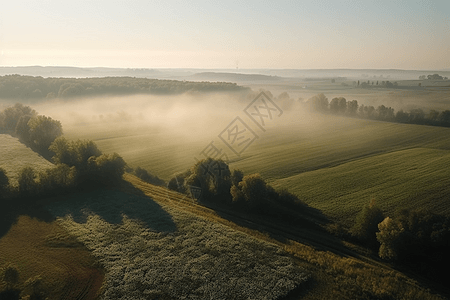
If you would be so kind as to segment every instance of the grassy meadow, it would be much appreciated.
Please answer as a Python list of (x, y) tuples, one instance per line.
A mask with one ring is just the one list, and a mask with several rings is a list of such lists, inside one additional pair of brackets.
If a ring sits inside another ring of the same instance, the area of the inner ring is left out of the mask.
[[(0, 265), (14, 262), (23, 274), (20, 284), (44, 268), (39, 260), (31, 262), (37, 256), (52, 267), (43, 273), (45, 289), (53, 289), (56, 296), (79, 293), (82, 285), (89, 286), (78, 299), (93, 299), (100, 288), (102, 299), (317, 299), (442, 299), (427, 288), (434, 285), (415, 274), (411, 277), (398, 271), (362, 247), (341, 240), (325, 232), (266, 222), (237, 213), (230, 217), (230, 211), (216, 211), (198, 204), (187, 196), (145, 183), (130, 174), (124, 174), (125, 182), (115, 188), (86, 191), (42, 201), (52, 220), (46, 223), (22, 215), (0, 239)], [(260, 173), (274, 188), (286, 188), (310, 206), (319, 210), (327, 217), (348, 227), (352, 226), (358, 212), (373, 199), (385, 214), (392, 216), (401, 208), (422, 209), (450, 215), (448, 200), (450, 181), (450, 128), (402, 124), (310, 113), (303, 110), (299, 105), (268, 122), (263, 132), (242, 111), (249, 103), (222, 95), (198, 99), (190, 95), (171, 97), (136, 96), (64, 101), (54, 100), (38, 104), (34, 107), (38, 112), (62, 121), (66, 139), (89, 139), (95, 142), (103, 153), (119, 153), (131, 168), (141, 167), (167, 181), (177, 173), (185, 171), (202, 157), (200, 153), (211, 141), (230, 156), (230, 169), (241, 169), (245, 174)], [(19, 169), (29, 165), (38, 170), (51, 167), (50, 163), (8, 135), (0, 134), (0, 167), (5, 169), (15, 185)], [(322, 82), (327, 97), (353, 95), (357, 99), (366, 99), (370, 105), (418, 105), (421, 93), (408, 99), (408, 91), (377, 91), (351, 88)], [(238, 157), (232, 153), (218, 136), (237, 115), (259, 135), (254, 143)], [(292, 83), (291, 87), (283, 85), (294, 96), (308, 97), (299, 83)], [(439, 109), (445, 106), (446, 94), (440, 94), (433, 103), (425, 104)], [(76, 282), (57, 274), (73, 265)], [(25, 248), (28, 240), (34, 250), (14, 256), (14, 246)], [(31, 238), (25, 231), (32, 226), (42, 231)], [(321, 92), (319, 84), (310, 90), (311, 95)], [(424, 99), (438, 94), (422, 92)], [(67, 253), (55, 254), (56, 248)], [(68, 253), (74, 253), (74, 259), (67, 257)], [(78, 260), (79, 255), (92, 254)]]
[[(349, 225), (363, 205), (374, 199), (387, 214), (395, 214), (398, 208), (426, 208), (434, 212), (449, 214), (447, 200), (450, 157), (448, 153), (450, 146), (450, 128), (393, 123), (316, 114), (308, 114), (298, 110), (285, 113), (263, 132), (257, 132), (259, 137), (240, 157), (229, 155), (231, 161), (230, 168), (243, 170), (246, 174), (259, 173), (269, 182), (279, 188), (287, 188), (311, 206), (320, 209), (329, 217)], [(220, 130), (219, 124), (226, 124), (225, 120), (217, 119), (208, 129), (208, 134), (200, 134), (191, 138), (175, 131), (124, 124), (117, 132), (113, 129), (118, 127), (104, 128), (100, 137), (95, 124), (75, 129), (67, 128), (67, 136), (92, 138), (104, 152), (119, 152), (132, 168), (139, 166), (168, 181), (175, 173), (184, 171), (195, 163), (194, 157), (201, 158), (199, 154), (211, 140), (219, 147), (226, 150), (226, 145), (216, 137)]]
[(16, 138), (6, 134), (0, 134), (0, 167), (4, 169), (13, 185), (17, 185), (18, 176), (21, 169), (29, 166), (33, 168), (37, 171), (41, 171), (50, 168), (54, 165), (23, 144)]

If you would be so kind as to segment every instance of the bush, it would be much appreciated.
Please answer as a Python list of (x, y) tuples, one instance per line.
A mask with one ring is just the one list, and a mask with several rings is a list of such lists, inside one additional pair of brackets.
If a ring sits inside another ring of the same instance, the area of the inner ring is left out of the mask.
[(137, 177), (148, 183), (160, 186), (164, 186), (165, 184), (164, 180), (163, 180), (158, 177), (151, 174), (146, 170), (139, 167), (134, 171), (134, 172)]

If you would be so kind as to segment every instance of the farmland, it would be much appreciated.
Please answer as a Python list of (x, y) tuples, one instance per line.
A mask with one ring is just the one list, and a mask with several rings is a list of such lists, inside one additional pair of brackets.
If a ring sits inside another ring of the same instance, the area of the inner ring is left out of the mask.
[[(361, 207), (372, 199), (376, 200), (386, 213), (395, 213), (399, 207), (415, 209), (425, 206), (435, 212), (449, 213), (447, 202), (449, 170), (450, 129), (437, 127), (412, 125), (330, 116), (305, 114), (300, 111), (294, 111), (285, 114), (237, 159), (230, 164), (231, 168), (243, 170), (246, 174), (259, 173), (276, 187), (289, 189), (310, 205), (321, 210), (331, 218), (349, 224)], [(215, 137), (214, 132), (210, 130), (211, 135), (188, 139), (180, 134), (154, 131), (149, 129), (127, 128), (125, 124), (122, 128), (129, 135), (115, 134), (112, 130), (104, 133), (105, 138), (96, 138), (97, 132), (92, 125), (84, 131), (77, 130), (76, 135), (94, 139), (104, 152), (120, 152), (131, 167), (141, 166), (156, 175), (167, 180), (177, 172), (184, 171), (195, 163), (194, 158)], [(68, 136), (75, 135), (69, 128), (66, 132)], [(211, 125), (217, 128), (216, 132), (220, 133), (218, 125)]]
[[(212, 141), (229, 155), (231, 169), (241, 169), (245, 174), (260, 173), (265, 180), (277, 189), (287, 189), (311, 207), (298, 215), (309, 218), (304, 227), (289, 226), (286, 222), (228, 210), (218, 206), (201, 206), (187, 196), (145, 183), (127, 173), (120, 186), (86, 191), (40, 201), (44, 206), (46, 224), (22, 215), (2, 233), (3, 253), (10, 253), (7, 247), (23, 241), (19, 237), (28, 226), (52, 228), (59, 233), (36, 237), (32, 247), (50, 253), (41, 244), (75, 249), (86, 256), (87, 262), (72, 266), (79, 269), (77, 282), (56, 279), (58, 273), (49, 270), (44, 281), (47, 290), (54, 289), (56, 293), (80, 293), (80, 287), (87, 284), (91, 288), (81, 291), (90, 300), (99, 289), (99, 279), (104, 269), (105, 275), (101, 291), (106, 299), (135, 298), (181, 298), (189, 295), (191, 299), (224, 298), (230, 295), (237, 299), (260, 298), (275, 299), (289, 294), (296, 299), (302, 295), (307, 299), (340, 298), (353, 298), (357, 296), (398, 298), (439, 299), (425, 289), (434, 285), (418, 276), (418, 283), (359, 245), (332, 236), (321, 226), (332, 221), (350, 228), (361, 209), (373, 199), (386, 215), (395, 216), (399, 208), (420, 209), (450, 215), (448, 204), (450, 155), (450, 128), (393, 123), (309, 112), (299, 103), (266, 124), (265, 131), (258, 129), (242, 111), (248, 103), (220, 93), (196, 99), (196, 95), (170, 96), (144, 96), (78, 99), (67, 101), (51, 100), (32, 106), (39, 112), (62, 121), (66, 139), (92, 139), (103, 153), (119, 153), (131, 168), (141, 167), (167, 181), (192, 166), (201, 155), (201, 151)], [(0, 163), (15, 184), (19, 167), (30, 165), (38, 170), (54, 166), (8, 135), (0, 135), (2, 159)], [(236, 116), (241, 117), (259, 136), (239, 157), (230, 152), (225, 143), (217, 137)], [(20, 268), (24, 280), (37, 274), (34, 265)], [(0, 262), (22, 263), (11, 255)], [(37, 217), (25, 209), (21, 214)], [(12, 234), (20, 229), (20, 235)]]

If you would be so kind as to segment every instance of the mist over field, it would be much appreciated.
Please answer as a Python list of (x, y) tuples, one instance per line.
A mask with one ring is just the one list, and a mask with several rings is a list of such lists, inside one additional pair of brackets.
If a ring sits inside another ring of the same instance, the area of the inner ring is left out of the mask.
[(0, 300), (136, 300), (140, 299), (215, 300), (295, 300), (352, 299), (449, 300), (450, 229), (450, 0), (394, 1), (171, 1), (112, 1), (22, 0), (3, 2), (0, 11)]

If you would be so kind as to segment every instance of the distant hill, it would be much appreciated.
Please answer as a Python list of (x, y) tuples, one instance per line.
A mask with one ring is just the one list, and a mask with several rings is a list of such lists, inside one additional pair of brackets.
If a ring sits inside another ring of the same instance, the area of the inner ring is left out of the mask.
[(46, 67), (40, 66), (26, 66), (24, 67), (0, 67), (0, 75), (10, 75), (14, 74), (31, 76), (54, 77), (96, 77), (119, 76), (147, 77), (158, 78), (164, 73), (155, 69), (135, 68), (90, 68), (68, 67), (64, 67), (50, 66)]
[(283, 78), (276, 76), (272, 76), (257, 74), (251, 74), (229, 73), (201, 72), (203, 73), (198, 73), (188, 77), (191, 80), (217, 81), (232, 82), (258, 81), (279, 81)]
[(19, 172), (22, 168), (29, 166), (38, 171), (53, 167), (53, 164), (48, 161), (38, 154), (23, 144), (16, 138), (6, 134), (0, 134), (0, 168), (3, 168), (6, 172), (11, 184), (16, 185), (17, 183)]

